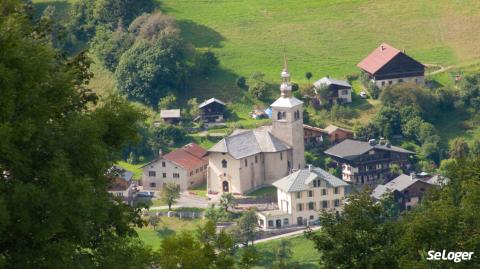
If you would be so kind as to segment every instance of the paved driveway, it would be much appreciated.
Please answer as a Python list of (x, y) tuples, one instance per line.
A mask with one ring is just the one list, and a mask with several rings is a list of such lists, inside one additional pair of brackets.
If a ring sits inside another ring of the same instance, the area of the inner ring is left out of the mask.
[[(180, 199), (178, 200), (176, 204), (172, 205), (172, 208), (186, 207), (207, 208), (208, 206), (208, 201), (206, 197), (201, 197), (193, 195), (188, 194), (188, 192), (182, 192), (181, 195)], [(168, 209), (168, 206), (154, 206), (150, 207), (151, 210), (155, 210)]]

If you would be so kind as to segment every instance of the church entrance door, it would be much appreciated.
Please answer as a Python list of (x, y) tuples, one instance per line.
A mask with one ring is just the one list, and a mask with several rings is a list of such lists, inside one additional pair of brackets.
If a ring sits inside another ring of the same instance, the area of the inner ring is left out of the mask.
[(229, 192), (229, 185), (228, 181), (223, 181), (222, 185), (223, 189), (223, 192)]

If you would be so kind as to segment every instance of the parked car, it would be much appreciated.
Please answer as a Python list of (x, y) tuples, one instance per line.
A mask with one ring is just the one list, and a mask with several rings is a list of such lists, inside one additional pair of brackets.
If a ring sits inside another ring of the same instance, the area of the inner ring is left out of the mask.
[(360, 97), (364, 99), (366, 99), (368, 97), (366, 92), (365, 91), (361, 91), (359, 94)]
[(154, 192), (142, 191), (137, 193), (137, 197), (152, 197), (154, 196)]

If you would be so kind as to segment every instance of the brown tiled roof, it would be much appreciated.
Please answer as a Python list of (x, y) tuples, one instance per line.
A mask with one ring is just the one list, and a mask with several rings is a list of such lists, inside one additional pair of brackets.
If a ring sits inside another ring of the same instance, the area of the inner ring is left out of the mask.
[(191, 170), (200, 166), (208, 164), (208, 161), (204, 158), (206, 154), (206, 150), (202, 148), (198, 145), (194, 143), (190, 143), (167, 154), (163, 158), (176, 164), (186, 169), (187, 170)]
[(119, 177), (115, 177), (117, 178), (113, 178), (108, 189), (108, 191), (123, 191), (127, 190), (131, 182)]
[(371, 74), (375, 74), (379, 70), (386, 64), (401, 52), (401, 51), (391, 46), (386, 43), (383, 43), (357, 65), (357, 66), (367, 72)]

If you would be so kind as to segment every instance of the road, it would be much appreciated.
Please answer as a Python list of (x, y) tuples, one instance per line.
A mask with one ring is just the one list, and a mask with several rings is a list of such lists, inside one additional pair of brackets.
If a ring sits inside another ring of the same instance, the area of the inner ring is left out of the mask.
[[(171, 207), (173, 208), (188, 207), (207, 208), (208, 206), (208, 202), (206, 198), (190, 195), (187, 194), (189, 193), (182, 193), (179, 199), (176, 204)], [(159, 210), (168, 209), (168, 206), (153, 206), (148, 209), (152, 210)]]
[[(256, 244), (279, 239), (292, 236), (303, 234), (303, 233), (308, 230), (305, 228), (306, 229), (299, 230), (292, 232), (279, 235), (266, 238), (257, 240), (258, 241), (254, 241), (254, 244)], [(312, 227), (311, 230), (314, 231), (318, 230), (322, 227), (320, 226), (314, 226), (316, 227)]]

